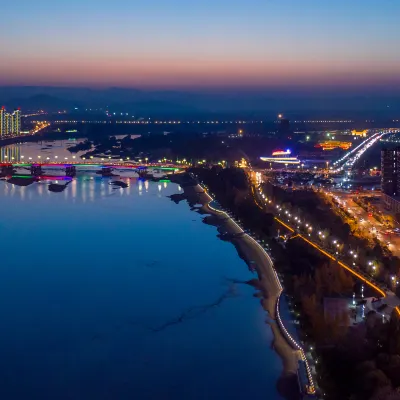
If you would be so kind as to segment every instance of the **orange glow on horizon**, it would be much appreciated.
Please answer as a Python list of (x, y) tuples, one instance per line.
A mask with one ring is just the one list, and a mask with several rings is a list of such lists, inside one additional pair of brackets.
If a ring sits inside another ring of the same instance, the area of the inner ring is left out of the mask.
[(309, 85), (313, 86), (347, 84), (357, 85), (393, 82), (393, 76), (398, 76), (397, 72), (387, 68), (384, 74), (378, 67), (366, 65), (362, 67), (363, 74), (354, 71), (356, 66), (344, 65), (316, 64), (306, 60), (295, 64), (286, 63), (281, 60), (247, 59), (239, 56), (223, 55), (209, 58), (185, 57), (169, 57), (162, 54), (158, 57), (145, 56), (137, 57), (126, 56), (115, 58), (89, 54), (85, 55), (76, 55), (55, 57), (45, 55), (39, 58), (26, 58), (22, 55), (17, 58), (11, 58), (5, 63), (0, 64), (0, 76), (7, 77), (7, 84), (62, 85), (131, 86), (168, 87), (205, 86), (250, 86)]

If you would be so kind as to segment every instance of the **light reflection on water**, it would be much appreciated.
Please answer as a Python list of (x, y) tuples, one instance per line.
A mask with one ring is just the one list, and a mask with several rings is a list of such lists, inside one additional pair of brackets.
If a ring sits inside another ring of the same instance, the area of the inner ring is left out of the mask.
[[(54, 141), (50, 140), (46, 140), (38, 142), (30, 142), (11, 144), (0, 148), (0, 162), (20, 162), (39, 161), (39, 155), (41, 160), (57, 161), (66, 160), (73, 160), (73, 156), (78, 161), (85, 151), (82, 152), (72, 153), (68, 150), (69, 147), (74, 146), (85, 141), (87, 138), (71, 139), (67, 140), (58, 140)], [(117, 140), (124, 138), (127, 135), (115, 135)], [(101, 157), (94, 157), (92, 161), (97, 161), (101, 160)], [(140, 136), (138, 135), (131, 135), (132, 140)]]
[[(78, 173), (77, 177), (73, 179), (66, 189), (62, 192), (63, 198), (76, 202), (78, 195), (81, 202), (93, 202), (97, 200), (111, 195), (128, 196), (135, 193), (141, 195), (144, 187), (147, 194), (149, 191), (149, 181), (138, 178), (114, 177), (113, 179), (100, 177), (99, 175), (87, 173)], [(47, 196), (51, 194), (48, 188), (49, 181), (44, 180), (25, 187), (7, 183), (4, 180), (0, 185), (0, 195), (11, 197), (16, 196), (21, 200), (30, 200), (35, 196)], [(122, 190), (113, 186), (111, 183), (115, 179), (128, 183), (128, 187)], [(168, 182), (163, 182), (163, 185), (157, 183), (158, 192), (165, 191), (168, 187)], [(179, 188), (174, 185), (177, 193)], [(62, 193), (52, 194), (59, 196)], [(61, 182), (55, 181), (55, 183), (63, 184)]]
[(3, 249), (0, 267), (0, 316), (2, 323), (0, 334), (0, 397), (8, 400), (21, 399), (120, 399), (279, 399), (275, 385), (281, 373), (282, 363), (271, 347), (272, 335), (263, 310), (251, 287), (243, 284), (231, 284), (232, 280), (246, 281), (254, 277), (231, 244), (216, 239), (217, 229), (202, 223), (202, 217), (189, 209), (187, 203), (176, 204), (166, 197), (179, 192), (178, 185), (165, 182), (155, 183), (128, 178), (129, 188), (113, 189), (108, 179), (93, 175), (83, 174), (74, 179), (62, 193), (50, 193), (47, 183), (36, 183), (23, 188), (0, 180), (0, 241)]
[(72, 159), (72, 156), (75, 156), (77, 160), (84, 152), (73, 153), (69, 152), (68, 148), (84, 141), (86, 139), (79, 139), (75, 140), (63, 140), (53, 141), (31, 142), (11, 144), (0, 148), (0, 162), (29, 162), (29, 159), (38, 161), (38, 155), (43, 160), (49, 159), (55, 162), (55, 156), (59, 160), (65, 160), (65, 158)]

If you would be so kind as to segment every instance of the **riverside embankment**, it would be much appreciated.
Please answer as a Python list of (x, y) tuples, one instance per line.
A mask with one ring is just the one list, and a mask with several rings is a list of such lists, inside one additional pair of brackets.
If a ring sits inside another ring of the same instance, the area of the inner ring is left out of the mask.
[[(184, 192), (182, 196), (193, 206), (201, 204), (200, 213), (209, 214), (205, 219), (206, 223), (216, 226), (221, 236), (226, 240), (230, 241), (236, 248), (240, 257), (251, 267), (257, 271), (258, 281), (254, 286), (262, 292), (262, 298), (261, 302), (263, 307), (269, 316), (269, 324), (274, 336), (273, 347), (280, 356), (283, 363), (283, 368), (282, 381), (286, 382), (297, 375), (299, 365), (298, 361), (301, 360), (305, 361), (304, 353), (301, 348), (291, 336), (284, 325), (280, 312), (280, 299), (283, 289), (275, 270), (271, 259), (267, 252), (260, 246), (258, 242), (244, 232), (240, 226), (227, 214), (223, 211), (219, 210), (212, 206), (213, 198), (207, 193), (205, 189), (198, 184), (193, 180), (189, 180), (183, 176), (175, 178), (182, 186)], [(312, 386), (313, 386), (311, 374), (308, 377)], [(307, 361), (304, 368), (308, 369)]]

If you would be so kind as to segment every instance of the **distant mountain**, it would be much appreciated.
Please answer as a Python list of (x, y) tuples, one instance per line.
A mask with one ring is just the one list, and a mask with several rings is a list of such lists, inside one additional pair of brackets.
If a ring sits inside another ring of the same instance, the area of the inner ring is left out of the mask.
[(98, 89), (75, 87), (19, 86), (0, 86), (0, 103), (10, 107), (20, 106), (24, 110), (43, 108), (49, 111), (83, 109), (107, 109), (112, 112), (124, 112), (134, 115), (151, 117), (169, 115), (175, 117), (209, 115), (231, 117), (274, 119), (278, 113), (282, 112), (291, 119), (324, 118), (373, 118), (400, 119), (400, 93), (395, 91), (382, 92), (370, 89), (345, 90), (335, 89), (323, 90), (276, 88), (271, 89), (196, 91), (162, 90), (144, 90), (114, 87), (103, 89)]
[[(145, 101), (109, 102), (108, 109), (120, 111), (140, 116), (150, 116), (155, 114), (160, 116), (194, 114), (199, 112), (199, 110), (189, 105), (181, 104), (172, 102), (153, 100)], [(62, 110), (72, 111), (77, 109), (80, 111), (92, 107), (90, 103), (86, 103), (63, 99), (44, 94), (40, 94), (25, 98), (10, 99), (6, 104), (10, 109), (20, 107), (24, 110), (33, 110), (42, 109), (51, 112)], [(102, 103), (101, 105), (104, 110), (100, 113), (103, 114), (106, 108)]]
[(45, 94), (40, 94), (25, 98), (12, 98), (6, 102), (7, 106), (11, 108), (21, 107), (22, 110), (31, 110), (42, 109), (50, 111), (66, 110), (70, 110), (76, 107), (82, 106), (83, 104), (72, 101), (55, 97)]

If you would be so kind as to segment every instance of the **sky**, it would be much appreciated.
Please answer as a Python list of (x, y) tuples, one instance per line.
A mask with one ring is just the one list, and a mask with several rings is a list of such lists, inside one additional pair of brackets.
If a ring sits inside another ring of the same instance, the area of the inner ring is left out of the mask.
[(0, 26), (0, 85), (37, 85), (102, 87), (113, 86), (147, 88), (222, 88), (313, 87), (351, 87), (356, 86), (381, 87), (400, 87), (400, 22), (400, 0), (168, 0), (68, 0), (19, 0), (17, 5), (11, 0), (2, 5), (2, 22)]

